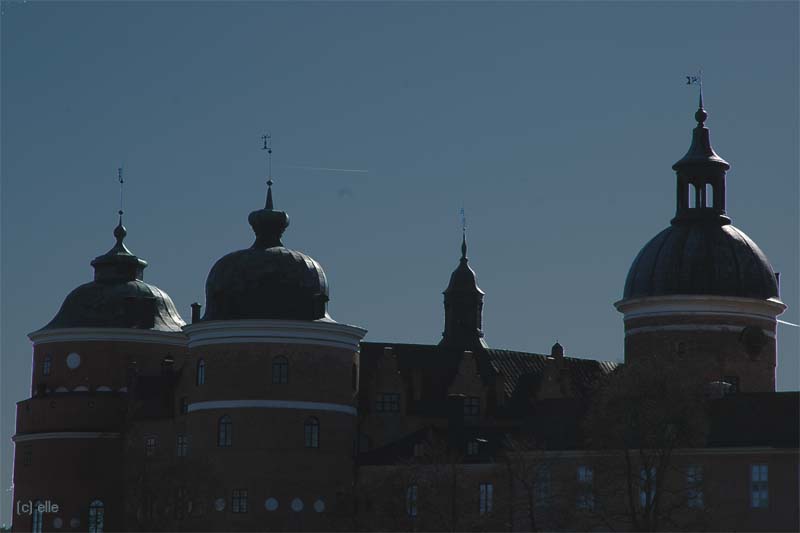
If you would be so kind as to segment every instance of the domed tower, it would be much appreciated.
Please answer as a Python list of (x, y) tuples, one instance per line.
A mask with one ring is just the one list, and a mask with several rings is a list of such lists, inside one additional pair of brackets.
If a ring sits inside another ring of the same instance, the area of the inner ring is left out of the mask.
[(343, 517), (348, 515), (354, 477), (354, 445), (356, 434), (356, 398), (358, 382), (359, 344), (366, 330), (336, 322), (327, 315), (328, 285), (322, 266), (308, 255), (286, 248), (280, 240), (290, 220), (286, 213), (275, 209), (270, 179), (265, 208), (250, 213), (249, 222), (256, 235), (251, 247), (225, 255), (214, 264), (206, 280), (206, 313), (186, 328), (193, 367), (184, 373), (179, 387), (193, 454), (207, 458), (217, 480), (208, 513), (186, 527), (201, 530), (326, 530), (353, 527)]
[(776, 319), (786, 308), (779, 298), (777, 277), (764, 253), (745, 233), (733, 226), (726, 212), (726, 172), (731, 166), (711, 148), (701, 96), (699, 108), (695, 115), (697, 122), (688, 153), (672, 166), (677, 174), (677, 211), (669, 226), (644, 246), (635, 259), (627, 276), (623, 299), (614, 305), (624, 316), (626, 362), (642, 356), (675, 356), (693, 377), (710, 381), (725, 380), (741, 391), (774, 391), (776, 362)]
[(129, 417), (131, 377), (137, 373), (159, 372), (167, 354), (173, 360), (183, 353), (186, 342), (181, 330), (184, 324), (171, 299), (164, 291), (143, 281), (143, 271), (147, 263), (133, 254), (123, 243), (127, 233), (121, 219), (113, 232), (117, 242), (111, 250), (93, 260), (94, 280), (78, 287), (67, 296), (56, 316), (43, 328), (28, 335), (33, 342), (32, 398), (17, 403), (14, 476), (15, 501), (42, 502), (44, 512), (15, 516), (14, 529), (20, 531), (65, 529), (82, 530), (123, 530), (123, 457)]
[(462, 351), (467, 350), (475, 351), (488, 348), (482, 328), (482, 312), (484, 292), (478, 287), (475, 273), (468, 264), (466, 237), (465, 230), (462, 234), (461, 255), (458, 267), (453, 271), (448, 285), (444, 292), (445, 322), (445, 327), (440, 345)]

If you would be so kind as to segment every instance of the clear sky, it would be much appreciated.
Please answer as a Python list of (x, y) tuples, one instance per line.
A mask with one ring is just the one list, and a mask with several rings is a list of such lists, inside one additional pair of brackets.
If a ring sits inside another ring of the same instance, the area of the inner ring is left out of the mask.
[[(490, 346), (543, 353), (558, 339), (569, 355), (621, 361), (623, 322), (611, 304), (621, 297), (625, 275), (637, 252), (675, 214), (673, 165), (688, 149), (698, 93), (683, 78), (702, 66), (711, 138), (716, 151), (733, 165), (728, 175), (728, 206), (733, 222), (760, 245), (782, 277), (782, 299), (790, 306), (782, 319), (798, 323), (798, 3), (738, 2), (706, 3), (283, 3), (2, 2), (2, 426), (2, 522), (9, 522), (14, 403), (29, 396), (31, 349), (26, 335), (50, 321), (68, 292), (93, 277), (89, 261), (112, 247), (118, 199), (117, 166), (125, 166), (128, 247), (150, 263), (144, 279), (169, 292), (187, 321), (191, 301), (204, 302), (204, 280), (214, 260), (253, 241), (246, 215), (264, 204), (265, 161), (259, 138), (268, 129), (274, 137), (275, 204), (292, 217), (283, 243), (315, 257), (325, 268), (331, 287), (330, 313), (336, 320), (368, 328), (367, 341), (438, 343), (443, 327), (442, 292), (459, 257), (461, 205), (467, 209), (470, 259), (485, 297), (484, 327)], [(779, 325), (779, 389), (798, 389), (798, 329)], [(366, 172), (315, 171), (296, 167), (341, 168)]]

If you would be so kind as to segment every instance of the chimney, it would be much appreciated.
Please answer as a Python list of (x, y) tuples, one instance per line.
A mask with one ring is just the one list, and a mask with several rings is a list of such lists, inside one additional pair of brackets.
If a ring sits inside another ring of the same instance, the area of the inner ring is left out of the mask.
[(200, 317), (202, 305), (196, 302), (191, 304), (191, 323), (193, 324), (200, 321)]

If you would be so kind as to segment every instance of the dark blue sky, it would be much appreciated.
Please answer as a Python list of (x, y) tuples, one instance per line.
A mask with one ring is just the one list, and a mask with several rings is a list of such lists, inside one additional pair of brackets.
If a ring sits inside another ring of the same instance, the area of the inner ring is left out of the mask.
[[(367, 327), (369, 341), (438, 342), (443, 327), (442, 294), (460, 253), (459, 207), (467, 207), (471, 264), (486, 295), (484, 325), (490, 346), (545, 353), (557, 338), (570, 355), (615, 360), (622, 359), (622, 320), (611, 304), (620, 298), (628, 267), (643, 244), (668, 224), (674, 212), (674, 164), (689, 146), (697, 93), (683, 78), (703, 67), (712, 141), (716, 151), (733, 165), (728, 177), (728, 208), (734, 223), (759, 244), (782, 276), (782, 298), (790, 307), (782, 319), (798, 323), (798, 4), (794, 2), (652, 3), (407, 3), (385, 4), (242, 3), (2, 2), (2, 458), (2, 522), (9, 522), (11, 446), (16, 402), (29, 395), (31, 350), (26, 335), (51, 320), (69, 290), (91, 279), (90, 260), (112, 247), (118, 196), (116, 167), (125, 165), (127, 245), (150, 263), (144, 279), (168, 291), (187, 320), (191, 301), (203, 302), (205, 277), (216, 258), (252, 243), (247, 213), (263, 205), (265, 164), (259, 138), (266, 129), (273, 133), (276, 206), (291, 214), (284, 244), (314, 256), (326, 269), (331, 287), (330, 314), (337, 320)], [(779, 326), (779, 389), (798, 389), (798, 331)], [(303, 166), (366, 170), (362, 172), (310, 171)]]

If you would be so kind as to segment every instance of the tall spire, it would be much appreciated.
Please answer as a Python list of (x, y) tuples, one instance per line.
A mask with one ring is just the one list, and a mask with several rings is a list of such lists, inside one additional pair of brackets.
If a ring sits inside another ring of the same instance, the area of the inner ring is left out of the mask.
[(709, 132), (705, 125), (709, 115), (704, 107), (702, 85), (702, 79), (698, 77), (688, 77), (688, 84), (696, 84), (700, 86), (697, 110), (694, 115), (697, 124), (692, 133), (692, 141), (686, 154), (671, 167), (677, 172), (677, 197), (676, 216), (673, 223), (699, 219), (712, 220), (724, 224), (730, 223), (730, 219), (725, 214), (725, 174), (731, 165), (718, 155), (711, 146)]
[(267, 177), (268, 190), (264, 209), (251, 212), (248, 219), (256, 235), (256, 240), (251, 248), (264, 249), (283, 245), (281, 241), (281, 236), (289, 224), (289, 217), (285, 212), (274, 209), (274, 204), (272, 188), (273, 182), (271, 174), (271, 162), (272, 158), (271, 135), (267, 133), (261, 137), (263, 143), (262, 150), (266, 151), (268, 160)]
[(476, 350), (489, 348), (483, 338), (484, 334), (482, 330), (482, 309), (484, 292), (478, 287), (475, 273), (468, 264), (465, 220), (462, 208), (462, 232), (461, 255), (458, 266), (451, 275), (449, 283), (444, 293), (445, 319), (445, 326), (441, 345), (460, 350)]

